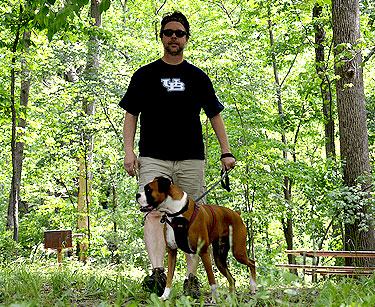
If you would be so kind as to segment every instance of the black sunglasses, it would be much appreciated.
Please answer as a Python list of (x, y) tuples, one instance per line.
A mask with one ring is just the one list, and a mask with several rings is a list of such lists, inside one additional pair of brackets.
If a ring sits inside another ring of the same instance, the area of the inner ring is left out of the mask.
[(166, 35), (164, 36), (171, 37), (174, 33), (176, 36), (176, 37), (180, 38), (184, 37), (187, 33), (184, 31), (180, 30), (176, 30), (166, 29), (167, 30), (162, 30), (162, 34)]

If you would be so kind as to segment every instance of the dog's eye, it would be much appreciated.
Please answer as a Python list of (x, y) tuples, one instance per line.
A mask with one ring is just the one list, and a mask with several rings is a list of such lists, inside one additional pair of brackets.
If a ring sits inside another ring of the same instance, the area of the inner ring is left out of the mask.
[(144, 189), (145, 191), (145, 193), (147, 193), (151, 191), (151, 189), (147, 184)]

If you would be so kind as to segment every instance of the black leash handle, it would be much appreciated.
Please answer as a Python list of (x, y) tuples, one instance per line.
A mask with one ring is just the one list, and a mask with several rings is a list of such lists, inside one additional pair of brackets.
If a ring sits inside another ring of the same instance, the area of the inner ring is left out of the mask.
[[(196, 202), (200, 201), (202, 199), (211, 191), (220, 183), (222, 183), (222, 185), (228, 192), (230, 191), (229, 182), (229, 173), (234, 169), (232, 168), (228, 170), (225, 170), (225, 172), (222, 168), (221, 173), (221, 177), (213, 186), (197, 199), (194, 201)], [(224, 185), (223, 180), (226, 179), (226, 183)]]
[(222, 187), (229, 192), (231, 191), (229, 183), (229, 178), (228, 171), (224, 171), (222, 168), (221, 172), (221, 176), (223, 176), (221, 182)]

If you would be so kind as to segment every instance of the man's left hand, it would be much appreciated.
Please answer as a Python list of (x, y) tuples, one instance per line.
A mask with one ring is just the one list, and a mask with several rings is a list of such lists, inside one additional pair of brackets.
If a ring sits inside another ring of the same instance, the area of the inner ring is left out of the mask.
[(228, 154), (223, 154), (228, 156), (222, 157), (221, 160), (223, 167), (223, 169), (224, 171), (229, 170), (234, 167), (235, 167), (236, 161), (233, 155), (229, 156), (230, 155)]

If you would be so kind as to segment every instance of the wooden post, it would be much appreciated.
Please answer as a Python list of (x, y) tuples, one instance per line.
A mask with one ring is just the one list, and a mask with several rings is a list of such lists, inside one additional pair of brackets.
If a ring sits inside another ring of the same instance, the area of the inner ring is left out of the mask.
[(60, 248), (57, 249), (57, 255), (58, 263), (60, 270), (62, 267), (62, 260), (63, 258), (62, 253), (62, 249)]
[[(87, 176), (88, 176), (87, 171), (86, 162), (84, 158), (80, 156), (79, 161), (79, 184), (78, 207), (77, 205), (78, 213), (78, 229), (81, 230), (88, 231), (89, 229), (88, 203), (90, 200), (90, 195), (88, 194), (89, 190)], [(85, 253), (87, 249), (87, 243), (82, 241), (79, 245), (79, 249), (80, 253), (79, 258), (81, 261), (85, 261), (86, 257), (85, 258)]]

